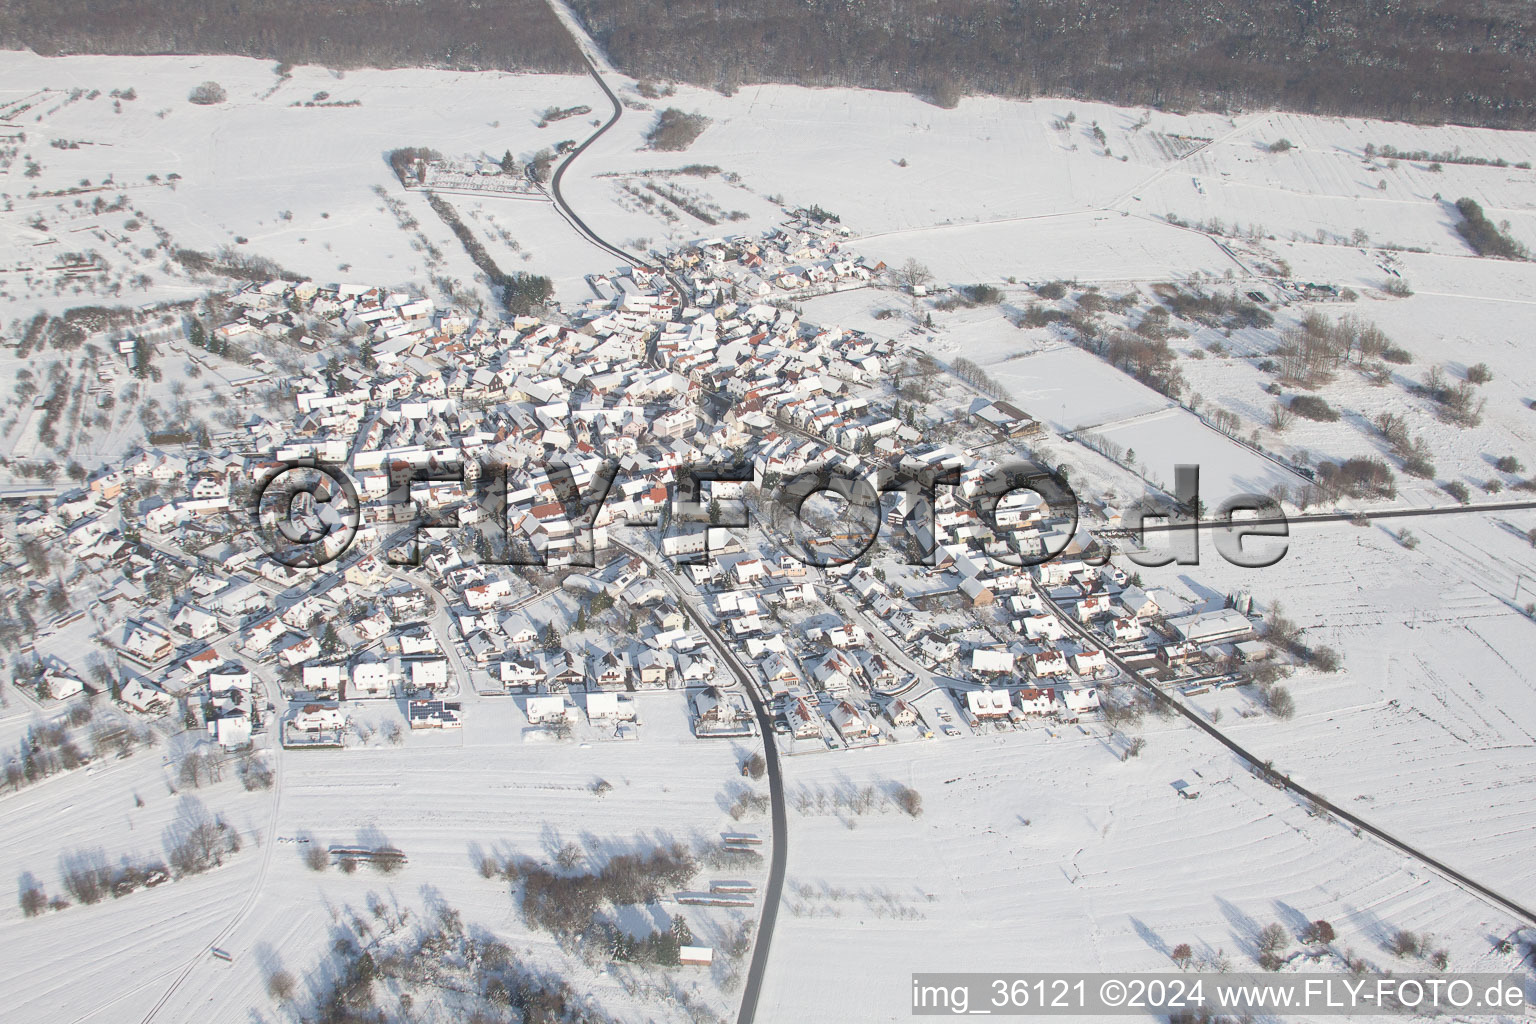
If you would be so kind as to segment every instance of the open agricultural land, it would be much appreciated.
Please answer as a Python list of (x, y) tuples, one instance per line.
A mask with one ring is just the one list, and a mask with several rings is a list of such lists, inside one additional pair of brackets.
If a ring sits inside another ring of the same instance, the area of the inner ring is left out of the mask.
[[(0, 56), (0, 424), (0, 877), (16, 895), (0, 904), (1, 986), (20, 1021), (905, 1019), (914, 970), (1528, 971), (1536, 713), (1536, 370), (1527, 335), (1536, 294), (1536, 135), (1252, 109), (1188, 114), (1078, 100), (957, 97), (951, 107), (888, 91), (745, 84), (724, 91), (624, 75), (585, 37), (593, 75), (554, 49), (536, 73), (327, 67), (230, 57)], [(926, 497), (808, 502), (824, 544), (796, 540), (777, 485), (815, 468), (959, 475)], [(352, 487), (315, 491), (318, 568), (252, 515), (280, 469), (316, 459)], [(1134, 535), (1136, 517), (1209, 520), (1238, 497), (1290, 520), (1281, 558), (1239, 565), (1210, 528)], [(989, 478), (1008, 473), (1069, 483), (1073, 500), (986, 499)], [(1199, 501), (1175, 507), (1178, 466), (1199, 466)], [(690, 469), (747, 467), (692, 493)]]

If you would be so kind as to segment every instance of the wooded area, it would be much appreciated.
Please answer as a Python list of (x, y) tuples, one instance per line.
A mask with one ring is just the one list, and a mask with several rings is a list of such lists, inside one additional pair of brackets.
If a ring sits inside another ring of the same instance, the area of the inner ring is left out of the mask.
[(906, 90), (949, 106), (967, 92), (1010, 96), (1063, 95), (1174, 109), (1274, 106), (1298, 111), (1526, 128), (1536, 124), (1536, 7), (1516, 0), (1330, 0), (1276, 4), (1242, 0), (897, 0), (765, 0), (729, 4), (711, 0), (573, 0), (573, 6), (607, 54), (632, 75), (727, 88), (756, 81)]
[(333, 67), (433, 67), (583, 72), (577, 47), (544, 0), (498, 0), (494, 4), (441, 0), (401, 3), (390, 0), (242, 0), (238, 3), (209, 3), (195, 0), (0, 0), (0, 48), (30, 48), (45, 54), (82, 53), (142, 54), (185, 53), (232, 54)]
[[(1516, 0), (1331, 0), (1274, 4), (1244, 0), (925, 0), (794, 0), (574, 0), (573, 7), (611, 58), (632, 75), (729, 89), (756, 81), (906, 90), (948, 107), (968, 93), (1071, 96), (1174, 109), (1275, 106), (1300, 111), (1526, 128), (1536, 125), (1536, 6)], [(0, 46), (50, 53), (228, 53), (331, 66), (416, 66), (581, 71), (580, 54), (543, 0), (418, 0), (246, 0), (237, 4), (136, 0), (0, 0)]]

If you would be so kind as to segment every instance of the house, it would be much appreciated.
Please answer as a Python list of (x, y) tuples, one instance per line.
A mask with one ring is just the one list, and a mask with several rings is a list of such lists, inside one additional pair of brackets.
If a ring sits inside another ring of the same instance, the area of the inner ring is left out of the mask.
[(1090, 594), (1077, 603), (1076, 610), (1078, 621), (1082, 623), (1087, 623), (1100, 616), (1110, 613), (1110, 598), (1103, 594)]
[(406, 656), (437, 653), (440, 649), (436, 638), (425, 628), (403, 632), (399, 637), (400, 653)]
[(887, 709), (887, 715), (893, 725), (900, 727), (917, 725), (920, 720), (917, 710), (910, 704), (903, 700), (897, 699), (891, 703)]
[(412, 729), (443, 728), (462, 728), (461, 704), (457, 702), (447, 702), (440, 700), (410, 700), (407, 706), (408, 723)]
[(664, 632), (669, 632), (686, 628), (688, 621), (687, 616), (669, 599), (654, 609), (653, 616), (658, 628)]
[(984, 649), (977, 649), (972, 652), (971, 672), (978, 677), (1010, 674), (1015, 671), (1015, 656), (1008, 651)]
[(736, 705), (729, 701), (721, 690), (714, 686), (707, 686), (694, 697), (695, 711), (700, 724), (706, 726), (732, 726), (738, 724), (739, 714)]
[(663, 601), (667, 596), (667, 590), (656, 580), (647, 577), (636, 580), (622, 591), (620, 596), (622, 600), (632, 607), (640, 608)]
[(340, 694), (344, 668), (338, 664), (328, 664), (312, 665), (306, 664), (302, 671), (302, 687), (311, 693), (319, 695), (336, 696)]
[(786, 692), (801, 681), (801, 677), (792, 660), (785, 654), (779, 651), (770, 651), (762, 662), (762, 670), (770, 691), (774, 693)]
[(485, 630), (479, 630), (469, 635), (465, 643), (468, 652), (477, 665), (484, 666), (488, 664), (492, 658), (500, 653), (497, 646)]
[(463, 593), (466, 604), (473, 610), (483, 610), (497, 606), (505, 599), (511, 596), (512, 590), (510, 581), (498, 578), (467, 587)]
[(1018, 692), (1019, 710), (1025, 714), (1048, 714), (1056, 711), (1056, 690), (1048, 688), (1025, 688)]
[(1157, 658), (1164, 665), (1170, 667), (1183, 664), (1197, 658), (1201, 653), (1199, 645), (1184, 641), (1164, 644), (1157, 651)]
[(500, 680), (506, 687), (530, 691), (536, 689), (546, 678), (545, 668), (537, 661), (530, 659), (507, 659), (500, 662), (498, 668)]
[(573, 721), (576, 709), (572, 706), (568, 706), (563, 695), (529, 697), (527, 701), (526, 713), (529, 724), (546, 725)]
[(924, 656), (936, 663), (942, 663), (958, 655), (960, 649), (959, 644), (928, 632), (919, 641), (919, 648)]
[(200, 679), (222, 663), (222, 658), (215, 649), (211, 647), (187, 658), (183, 664), (189, 683)]
[(306, 636), (283, 649), (280, 653), (281, 660), (290, 668), (320, 655), (320, 644), (315, 638)]
[(314, 733), (338, 731), (344, 727), (345, 718), (337, 705), (332, 704), (310, 703), (294, 714), (290, 723), (292, 728), (302, 732)]
[(1135, 615), (1128, 617), (1118, 617), (1111, 620), (1109, 629), (1112, 639), (1118, 642), (1130, 642), (1142, 639), (1145, 635), (1145, 630), (1139, 619)]
[(66, 700), (84, 692), (84, 683), (75, 677), (60, 673), (49, 672), (46, 676), (44, 681), (40, 686), (41, 695), (51, 697), (55, 700)]
[(186, 511), (171, 503), (165, 502), (147, 511), (144, 515), (144, 522), (147, 528), (156, 533), (167, 533), (179, 522), (186, 517)]
[(686, 685), (704, 681), (710, 678), (716, 670), (716, 666), (711, 658), (704, 654), (683, 656), (680, 660), (679, 676)]
[(315, 595), (306, 595), (292, 606), (282, 613), (280, 617), (285, 624), (296, 629), (305, 629), (309, 627), (310, 623), (327, 611), (327, 603)]
[(1251, 663), (1268, 659), (1273, 655), (1273, 650), (1267, 643), (1257, 640), (1243, 641), (1234, 644), (1234, 649), (1239, 659), (1245, 663)]
[(146, 666), (155, 666), (168, 660), (174, 652), (175, 648), (169, 636), (159, 628), (148, 624), (137, 624), (127, 635), (121, 649), (126, 656)]
[(360, 638), (367, 642), (372, 642), (380, 639), (389, 633), (393, 624), (386, 612), (380, 610), (356, 622), (353, 626)]
[(767, 568), (763, 560), (752, 558), (739, 560), (730, 567), (730, 576), (736, 585), (741, 586), (752, 585), (764, 579), (767, 574)]
[(173, 626), (195, 639), (203, 639), (217, 632), (219, 627), (217, 617), (191, 604), (181, 607), (172, 620)]
[(1037, 678), (1054, 676), (1066, 674), (1070, 670), (1067, 659), (1063, 652), (1059, 650), (1052, 649), (1029, 655), (1029, 664), (1030, 672)]
[(410, 661), (411, 684), (414, 690), (434, 689), (447, 686), (448, 681), (448, 662), (441, 658), (418, 658)]
[(392, 692), (387, 663), (370, 659), (359, 661), (352, 666), (350, 696), (357, 698), (390, 697)]
[(634, 721), (636, 714), (634, 701), (624, 694), (599, 692), (588, 694), (586, 698), (586, 712), (589, 721), (594, 722), (601, 720), (624, 721)]
[(1100, 697), (1096, 687), (1086, 687), (1075, 689), (1062, 689), (1057, 691), (1068, 711), (1074, 713), (1080, 713), (1097, 709), (1100, 705)]
[(1027, 615), (1021, 621), (1024, 635), (1030, 639), (1058, 640), (1064, 635), (1064, 628), (1062, 624), (1053, 614)]
[(668, 685), (674, 666), (670, 656), (660, 651), (648, 649), (639, 653), (635, 658), (636, 688), (655, 689), (664, 688)]
[(837, 703), (833, 710), (831, 717), (834, 726), (846, 743), (870, 738), (878, 732), (878, 726), (866, 719), (852, 703), (845, 700)]
[(834, 694), (844, 694), (852, 687), (861, 674), (861, 670), (856, 662), (843, 652), (834, 650), (830, 652), (812, 667), (812, 675), (824, 690)]
[(206, 723), (209, 733), (219, 745), (227, 749), (238, 748), (250, 743), (252, 731), (250, 716), (242, 707), (232, 707), (219, 711)]
[(544, 672), (544, 684), (549, 693), (564, 693), (574, 686), (585, 686), (587, 679), (587, 659), (583, 653), (563, 649), (558, 651), (547, 653), (542, 657), (541, 665)]
[(216, 695), (234, 690), (251, 692), (253, 684), (252, 672), (244, 666), (236, 662), (225, 664), (208, 674), (208, 686), (210, 694)]
[(822, 735), (819, 717), (804, 698), (796, 697), (786, 712), (787, 723), (795, 739), (805, 739)]
[(966, 696), (967, 709), (972, 716), (978, 720), (1007, 718), (1011, 710), (1008, 692), (1004, 690), (983, 689), (967, 691)]
[(175, 703), (170, 695), (137, 677), (133, 677), (124, 681), (119, 692), (119, 699), (127, 706), (142, 713), (158, 715), (169, 711)]
[(865, 646), (869, 639), (868, 632), (858, 625), (844, 625), (826, 631), (826, 641), (835, 648), (842, 649)]
[(1154, 617), (1160, 614), (1160, 608), (1158, 602), (1137, 586), (1127, 586), (1117, 597), (1117, 601), (1131, 617), (1144, 618)]
[(1108, 667), (1107, 656), (1104, 651), (1095, 649), (1085, 649), (1074, 654), (1071, 659), (1074, 671), (1080, 675), (1092, 675)]
[(244, 646), (249, 651), (258, 653), (267, 650), (287, 630), (277, 617), (272, 617), (252, 627), (247, 636)]
[(599, 689), (612, 690), (625, 690), (629, 688), (630, 674), (629, 660), (626, 654), (611, 650), (603, 653), (597, 662), (594, 682)]
[(986, 584), (974, 577), (966, 577), (960, 581), (959, 589), (970, 601), (973, 607), (985, 607), (990, 606), (996, 601), (996, 595)]

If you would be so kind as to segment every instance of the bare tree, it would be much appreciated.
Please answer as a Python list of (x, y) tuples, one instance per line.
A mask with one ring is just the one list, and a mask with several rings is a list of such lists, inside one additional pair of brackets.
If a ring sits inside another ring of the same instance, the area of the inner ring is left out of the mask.
[(1256, 942), (1259, 964), (1267, 970), (1276, 970), (1285, 963), (1282, 954), (1291, 941), (1291, 937), (1284, 927), (1277, 923), (1272, 923), (1265, 926), (1260, 932)]
[(1301, 932), (1301, 942), (1310, 945), (1329, 945), (1335, 940), (1336, 934), (1332, 925), (1326, 920), (1319, 919), (1308, 924)]
[(893, 796), (895, 804), (912, 817), (917, 817), (922, 814), (923, 806), (921, 794), (911, 787), (904, 785), (898, 785)]
[(48, 903), (45, 891), (41, 883), (29, 873), (24, 873), (21, 877), (19, 896), (19, 903), (25, 917), (31, 917), (39, 915), (46, 908)]
[(1271, 405), (1271, 426), (1277, 432), (1282, 432), (1288, 428), (1294, 419), (1294, 413), (1287, 404), (1276, 402)]
[(273, 1000), (279, 1002), (286, 1002), (292, 997), (296, 983), (292, 975), (286, 970), (279, 969), (272, 972), (267, 979), (267, 992)]
[(200, 873), (223, 863), (226, 856), (237, 851), (240, 844), (238, 836), (223, 820), (213, 815), (195, 798), (183, 797), (176, 821), (166, 830), (165, 839), (169, 862), (179, 876)]
[(895, 271), (898, 282), (910, 292), (914, 310), (916, 305), (918, 289), (925, 285), (933, 279), (931, 271), (924, 265), (910, 258)]

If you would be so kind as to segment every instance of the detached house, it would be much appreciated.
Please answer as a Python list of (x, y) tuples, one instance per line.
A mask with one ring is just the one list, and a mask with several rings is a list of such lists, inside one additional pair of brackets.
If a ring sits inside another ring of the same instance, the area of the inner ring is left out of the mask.
[(392, 692), (387, 663), (375, 660), (360, 660), (353, 666), (352, 671), (350, 696), (358, 698), (389, 697)]
[(862, 714), (854, 705), (847, 701), (839, 701), (832, 712), (833, 725), (846, 743), (870, 738), (876, 734), (878, 727), (867, 719)]
[(508, 659), (500, 662), (498, 669), (501, 682), (508, 688), (529, 691), (535, 690), (545, 679), (546, 674), (543, 667), (537, 662), (531, 659)]
[(1059, 690), (1058, 692), (1068, 712), (1079, 713), (1094, 710), (1100, 707), (1100, 698), (1097, 688), (1093, 687)]
[(1007, 718), (1011, 710), (1008, 692), (1004, 690), (983, 689), (966, 691), (966, 699), (967, 709), (972, 716), (979, 720)]
[(302, 687), (313, 694), (333, 697), (339, 695), (343, 677), (342, 666), (334, 664), (323, 664), (319, 665), (307, 664), (302, 671)]
[(217, 632), (219, 627), (217, 617), (193, 605), (185, 605), (172, 620), (173, 626), (195, 639), (203, 639)]
[(600, 690), (625, 690), (629, 688), (630, 678), (629, 658), (624, 654), (616, 651), (606, 651), (597, 661), (594, 682)]
[(1031, 673), (1037, 678), (1063, 675), (1069, 672), (1069, 665), (1063, 652), (1053, 649), (1029, 655), (1029, 665)]
[(1048, 688), (1041, 689), (1031, 688), (1019, 690), (1018, 697), (1020, 711), (1025, 714), (1048, 714), (1057, 710), (1056, 701), (1056, 691)]
[(1109, 629), (1112, 639), (1118, 642), (1129, 642), (1143, 639), (1145, 631), (1138, 618), (1132, 616), (1125, 618), (1115, 618), (1111, 620)]
[(1010, 674), (1015, 671), (1015, 659), (1013, 654), (1007, 651), (982, 649), (977, 649), (972, 652), (972, 674), (978, 676), (996, 676)]
[(668, 684), (674, 667), (670, 656), (660, 651), (647, 649), (639, 653), (635, 660), (637, 688), (654, 689), (665, 688)]
[(271, 647), (286, 630), (278, 618), (273, 617), (255, 625), (250, 630), (244, 645), (248, 651), (261, 652)]
[(1091, 675), (1108, 667), (1107, 657), (1104, 651), (1093, 649), (1086, 649), (1073, 655), (1072, 660), (1074, 670), (1080, 675)]
[(713, 686), (707, 686), (694, 697), (694, 704), (699, 723), (704, 726), (732, 726), (738, 723), (739, 715), (736, 706), (726, 698), (721, 690)]
[(805, 739), (821, 736), (821, 729), (819, 717), (804, 698), (796, 698), (786, 713), (789, 728), (796, 739)]
[(281, 659), (287, 666), (291, 667), (302, 663), (320, 655), (320, 644), (314, 637), (304, 637), (284, 649), (280, 653)]

